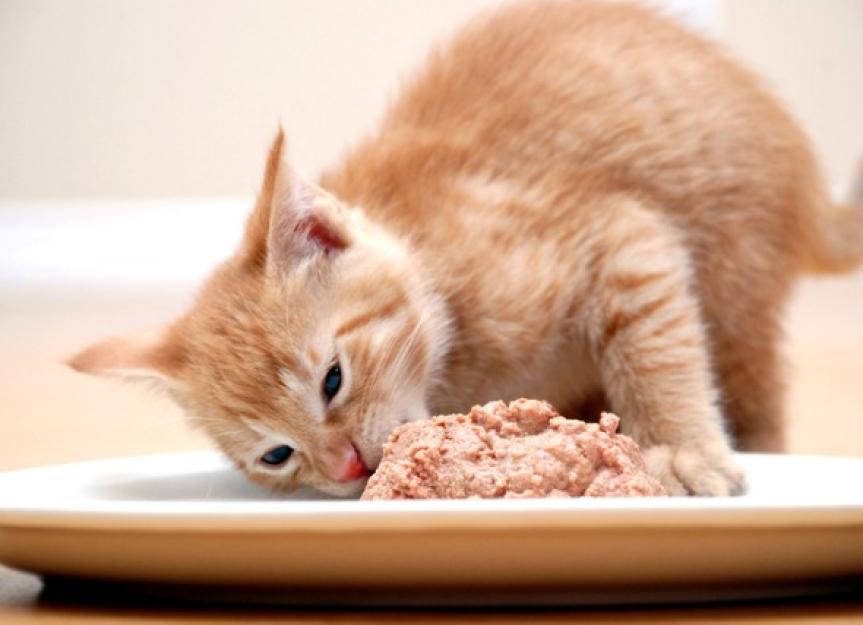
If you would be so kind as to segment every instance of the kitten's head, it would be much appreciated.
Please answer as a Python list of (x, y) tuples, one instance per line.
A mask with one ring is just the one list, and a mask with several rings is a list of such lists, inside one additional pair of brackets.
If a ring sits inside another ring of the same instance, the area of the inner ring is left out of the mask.
[(304, 483), (341, 496), (359, 492), (369, 471), (379, 464), (384, 440), (399, 423), (427, 417), (426, 395), (443, 355), (445, 336), (442, 305), (427, 288), (411, 262), (404, 244), (368, 221), (359, 210), (346, 207), (324, 191), (297, 178), (284, 159), (281, 131), (271, 149), (263, 186), (238, 251), (207, 280), (190, 312), (166, 327), (153, 333), (111, 339), (88, 348), (70, 360), (71, 367), (84, 372), (157, 381), (252, 479), (285, 491)]

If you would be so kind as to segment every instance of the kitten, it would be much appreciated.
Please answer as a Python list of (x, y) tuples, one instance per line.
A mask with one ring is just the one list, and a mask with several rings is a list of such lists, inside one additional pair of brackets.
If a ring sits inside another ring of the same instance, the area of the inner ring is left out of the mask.
[(754, 77), (728, 59), (717, 47), (640, 7), (610, 4), (541, 2), (509, 6), (475, 21), (431, 57), (393, 105), (379, 129), (313, 185), (293, 174), (280, 131), (269, 153), (263, 184), (239, 250), (208, 279), (191, 311), (155, 333), (108, 340), (75, 356), (70, 366), (90, 373), (157, 379), (188, 413), (199, 416), (212, 439), (253, 479), (280, 490), (306, 483), (336, 494), (357, 494), (381, 457), (383, 441), (397, 424), (498, 399), (543, 398), (575, 417), (587, 406), (607, 408), (623, 417), (622, 430), (642, 445), (650, 469), (672, 494), (723, 495), (740, 491), (743, 480), (730, 448), (777, 451), (783, 446), (780, 314), (794, 280), (804, 272), (850, 271), (863, 259), (863, 211), (831, 205), (804, 135)]

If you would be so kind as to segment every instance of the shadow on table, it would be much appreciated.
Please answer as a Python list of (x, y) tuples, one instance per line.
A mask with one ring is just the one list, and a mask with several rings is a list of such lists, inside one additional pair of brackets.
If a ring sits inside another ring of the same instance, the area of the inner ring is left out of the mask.
[[(547, 588), (506, 592), (467, 591), (454, 589), (431, 592), (406, 589), (399, 594), (377, 592), (372, 589), (335, 592), (331, 589), (306, 589), (291, 591), (280, 589), (219, 588), (171, 585), (131, 584), (60, 578), (48, 578), (36, 604), (39, 611), (92, 616), (94, 620), (106, 618), (112, 622), (131, 619), (140, 614), (185, 622), (252, 622), (276, 619), (319, 622), (325, 615), (327, 622), (362, 623), (413, 621), (521, 623), (570, 621), (608, 623), (621, 621), (651, 623), (755, 621), (762, 623), (797, 621), (827, 621), (854, 622), (857, 617), (863, 622), (863, 578), (856, 578), (818, 589), (807, 586), (808, 598), (793, 597), (793, 589), (788, 589), (788, 596), (771, 600), (741, 599), (739, 590), (735, 601), (717, 601), (717, 589), (690, 589), (689, 599), (682, 603), (678, 589), (675, 603), (660, 603), (669, 593), (659, 589), (631, 595), (625, 605), (610, 604), (595, 592), (587, 595), (569, 590)], [(747, 595), (756, 596), (759, 589), (752, 589)]]

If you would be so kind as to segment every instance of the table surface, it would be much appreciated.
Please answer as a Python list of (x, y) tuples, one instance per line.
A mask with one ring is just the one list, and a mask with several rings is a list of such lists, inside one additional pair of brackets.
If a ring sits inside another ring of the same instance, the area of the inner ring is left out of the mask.
[[(135, 389), (73, 374), (59, 363), (86, 343), (113, 333), (153, 326), (180, 312), (190, 299), (189, 292), (133, 292), (116, 289), (102, 292), (52, 291), (18, 290), (0, 295), (0, 336), (5, 356), (0, 363), (0, 401), (5, 413), (0, 420), (0, 470), (79, 460), (209, 447), (203, 436), (187, 427), (178, 411), (162, 398)], [(609, 609), (439, 610), (388, 611), (355, 609), (313, 610), (241, 607), (223, 608), (114, 597), (109, 592), (81, 595), (65, 592), (62, 584), (44, 584), (35, 577), (0, 567), (0, 621), (3, 625), (61, 623), (230, 622), (365, 623), (444, 620), (457, 623), (598, 622), (672, 623), (697, 621), (707, 623), (863, 623), (863, 600), (847, 596), (804, 600)], [(842, 279), (803, 282), (788, 312), (788, 392), (789, 447), (791, 452), (863, 456), (863, 421), (860, 414), (863, 403), (863, 277), (863, 273)]]

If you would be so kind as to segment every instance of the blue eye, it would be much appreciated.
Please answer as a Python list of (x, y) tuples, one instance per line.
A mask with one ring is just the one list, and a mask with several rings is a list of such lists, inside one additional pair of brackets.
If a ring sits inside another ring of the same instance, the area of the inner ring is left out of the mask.
[(278, 466), (285, 463), (291, 456), (294, 450), (290, 446), (282, 445), (271, 449), (261, 456), (260, 460), (267, 465)]
[(333, 399), (340, 389), (342, 378), (340, 367), (338, 363), (335, 363), (328, 371), (323, 381), (322, 391), (328, 402)]

